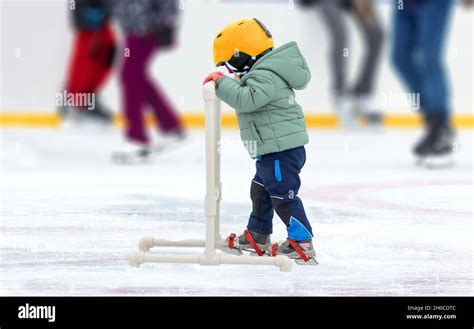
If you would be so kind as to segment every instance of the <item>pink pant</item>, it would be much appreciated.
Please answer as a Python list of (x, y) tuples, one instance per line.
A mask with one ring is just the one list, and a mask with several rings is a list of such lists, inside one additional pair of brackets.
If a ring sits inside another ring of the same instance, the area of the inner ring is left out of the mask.
[(182, 127), (180, 120), (172, 106), (158, 86), (154, 84), (147, 72), (147, 68), (153, 54), (158, 48), (158, 42), (155, 36), (146, 36), (128, 35), (126, 38), (126, 47), (129, 51), (129, 57), (125, 57), (120, 76), (122, 88), (123, 102), (126, 119), (126, 136), (128, 140), (144, 143), (149, 142), (144, 119), (145, 107), (150, 106), (152, 110), (155, 120), (163, 132), (168, 133), (179, 131)]

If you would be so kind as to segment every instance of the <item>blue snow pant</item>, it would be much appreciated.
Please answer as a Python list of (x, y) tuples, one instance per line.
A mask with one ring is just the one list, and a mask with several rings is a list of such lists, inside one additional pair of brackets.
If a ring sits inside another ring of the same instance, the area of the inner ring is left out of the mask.
[(443, 54), (449, 22), (454, 0), (403, 0), (403, 9), (399, 8), (399, 1), (394, 1), (395, 5), (394, 9), (393, 46), (391, 54), (393, 64), (410, 92), (420, 94), (420, 105), (425, 117), (432, 115), (437, 116), (444, 120), (449, 120), (449, 84), (447, 74), (443, 62)]
[(247, 228), (251, 231), (263, 234), (272, 234), (272, 222), (274, 211), (275, 211), (287, 227), (288, 237), (295, 241), (299, 241), (311, 239), (313, 235), (311, 226), (306, 216), (302, 202), (298, 195), (298, 191), (301, 184), (299, 174), (306, 161), (306, 155), (305, 148), (303, 146), (292, 149), (264, 155), (257, 158), (256, 165), (256, 174), (252, 181), (251, 186), (250, 194), (252, 201), (253, 207)]

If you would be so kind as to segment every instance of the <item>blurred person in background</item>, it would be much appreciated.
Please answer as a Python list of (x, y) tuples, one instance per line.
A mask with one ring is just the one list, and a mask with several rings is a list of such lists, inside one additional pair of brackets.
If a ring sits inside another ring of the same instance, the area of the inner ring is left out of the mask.
[[(174, 45), (176, 27), (178, 18), (178, 3), (174, 0), (115, 0), (114, 5), (114, 14), (117, 18), (125, 37), (124, 60), (120, 74), (120, 78), (123, 101), (123, 106), (126, 122), (125, 136), (127, 142), (123, 149), (113, 153), (113, 160), (117, 162), (132, 162), (144, 160), (157, 153), (183, 140), (185, 136), (182, 124), (176, 110), (153, 80), (147, 70), (155, 53), (170, 47)], [(153, 143), (147, 133), (145, 119), (145, 111), (147, 107), (151, 108), (158, 130), (162, 131), (159, 139)]]
[[(331, 38), (331, 49), (329, 53), (329, 60), (333, 82), (332, 90), (336, 112), (344, 129), (349, 130), (356, 128), (361, 120), (369, 124), (377, 126), (381, 124), (382, 116), (373, 99), (375, 79), (380, 59), (384, 35), (382, 27), (379, 21), (376, 9), (372, 0), (301, 0), (302, 4), (306, 6), (317, 4)], [(351, 56), (349, 46), (349, 36), (346, 19), (347, 14), (352, 16), (360, 28), (365, 44), (365, 52), (358, 76), (354, 84), (349, 87), (347, 70), (348, 60)]]
[[(75, 30), (73, 48), (66, 79), (65, 92), (68, 101), (58, 108), (61, 116), (66, 119), (71, 119), (75, 122), (80, 122), (92, 120), (111, 124), (112, 114), (102, 104), (97, 95), (109, 76), (111, 71), (116, 49), (116, 43), (114, 33), (111, 26), (110, 17), (106, 0), (76, 0), (69, 3), (73, 25)], [(93, 104), (84, 104), (85, 99), (89, 99), (93, 97)]]
[[(414, 147), (413, 151), (419, 162), (430, 167), (437, 166), (449, 166), (453, 165), (452, 154), (454, 150), (455, 134), (450, 121), (450, 96), (448, 76), (444, 64), (444, 53), (450, 20), (455, 0), (404, 0), (395, 2), (393, 26), (394, 36), (391, 56), (393, 64), (410, 93), (419, 93), (421, 112), (424, 121), (425, 133)], [(474, 1), (468, 0), (465, 4), (472, 5)]]

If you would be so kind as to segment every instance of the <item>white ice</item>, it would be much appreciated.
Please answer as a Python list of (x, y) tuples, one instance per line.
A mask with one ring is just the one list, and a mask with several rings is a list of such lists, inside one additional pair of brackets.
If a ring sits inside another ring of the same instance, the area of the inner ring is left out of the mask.
[[(194, 265), (146, 264), (137, 269), (128, 267), (126, 256), (136, 250), (139, 238), (150, 235), (170, 239), (203, 238), (204, 140), (202, 131), (191, 132), (187, 144), (162, 156), (155, 163), (136, 166), (118, 166), (110, 163), (110, 151), (119, 146), (120, 132), (31, 130), (0, 130), (1, 140), (0, 295), (406, 295), (473, 295), (473, 135), (470, 131), (460, 132), (455, 169), (427, 170), (415, 166), (409, 150), (419, 134), (415, 131), (389, 131), (383, 134), (371, 133), (344, 134), (334, 131), (312, 131), (307, 151), (308, 160), (302, 174), (303, 186), (300, 193), (314, 229), (319, 266), (294, 266), (292, 273), (280, 273), (276, 267), (230, 266), (209, 267)], [(255, 165), (240, 144), (237, 131), (223, 133), (223, 178), (222, 231), (240, 233), (245, 226), (250, 211), (249, 188)], [(285, 239), (285, 227), (275, 215), (274, 240)]]

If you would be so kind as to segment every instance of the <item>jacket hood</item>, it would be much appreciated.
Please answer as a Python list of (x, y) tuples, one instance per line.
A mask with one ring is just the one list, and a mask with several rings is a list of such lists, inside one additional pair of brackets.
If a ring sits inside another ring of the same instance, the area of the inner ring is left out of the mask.
[(306, 61), (300, 51), (296, 42), (292, 41), (277, 48), (265, 55), (256, 62), (249, 73), (258, 70), (268, 70), (273, 72), (285, 80), (290, 87), (294, 89), (300, 90), (305, 88), (311, 79), (311, 74)]

